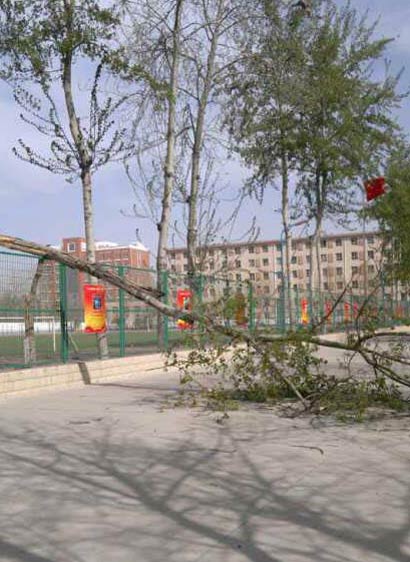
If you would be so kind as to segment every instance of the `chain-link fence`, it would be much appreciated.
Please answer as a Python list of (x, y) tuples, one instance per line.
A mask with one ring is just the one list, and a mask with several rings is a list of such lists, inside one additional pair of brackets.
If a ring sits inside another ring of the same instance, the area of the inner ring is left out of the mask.
[[(83, 285), (89, 281), (87, 275), (52, 261), (39, 262), (37, 257), (0, 250), (0, 368), (98, 358), (97, 337), (84, 332)], [(361, 297), (346, 293), (340, 295), (323, 292), (282, 291), (274, 295), (259, 294), (252, 283), (231, 280), (227, 277), (198, 275), (194, 277), (172, 272), (162, 272), (163, 301), (188, 310), (194, 309), (225, 325), (241, 329), (259, 329), (282, 333), (289, 329), (301, 329), (315, 325), (323, 332), (336, 331), (375, 321), (380, 326), (406, 322), (410, 317), (410, 302), (396, 301), (390, 297), (378, 298)], [(205, 334), (200, 322), (194, 326), (159, 315), (156, 311), (116, 287), (106, 284), (107, 316), (107, 336), (110, 358), (149, 352), (176, 344), (184, 345), (187, 339), (186, 334), (194, 332)], [(124, 265), (106, 264), (120, 275), (150, 290), (157, 288), (157, 273), (149, 269), (138, 269)], [(27, 353), (28, 329), (31, 325), (35, 351), (34, 356)], [(162, 324), (161, 343), (158, 339), (158, 322)]]

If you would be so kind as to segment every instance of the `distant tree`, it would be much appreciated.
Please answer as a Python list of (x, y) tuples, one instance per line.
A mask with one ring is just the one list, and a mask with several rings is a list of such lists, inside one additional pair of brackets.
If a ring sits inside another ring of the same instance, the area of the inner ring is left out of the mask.
[[(248, 38), (239, 37), (247, 54), (233, 79), (232, 86), (237, 93), (235, 111), (229, 109), (228, 124), (245, 162), (254, 169), (251, 187), (263, 197), (265, 189), (279, 179), (282, 198), (282, 222), (287, 251), (285, 270), (288, 287), (290, 283), (290, 222), (304, 220), (313, 227), (312, 244), (311, 287), (322, 287), (318, 257), (321, 231), (325, 220), (344, 220), (357, 202), (359, 179), (375, 170), (394, 144), (397, 124), (390, 114), (403, 98), (397, 91), (399, 76), (392, 76), (388, 68), (384, 80), (375, 78), (374, 66), (382, 61), (389, 39), (374, 39), (375, 25), (369, 24), (348, 4), (340, 9), (332, 0), (316, 0), (308, 13), (299, 11), (296, 19), (288, 4), (280, 1), (256, 2), (260, 7), (260, 21)], [(289, 178), (292, 174), (297, 185), (292, 202)]]
[[(126, 129), (116, 124), (117, 111), (127, 98), (128, 94), (115, 98), (101, 95), (101, 81), (104, 76), (114, 71), (128, 78), (142, 77), (137, 66), (132, 67), (126, 63), (123, 53), (115, 41), (121, 22), (121, 9), (114, 4), (100, 2), (96, 0), (34, 0), (30, 2), (23, 0), (0, 0), (0, 47), (2, 75), (13, 86), (15, 101), (24, 109), (21, 118), (36, 129), (38, 133), (50, 139), (49, 151), (47, 155), (20, 139), (18, 148), (13, 151), (22, 160), (52, 172), (66, 177), (68, 181), (81, 180), (87, 260), (93, 263), (96, 258), (95, 252), (92, 177), (95, 172), (108, 163), (125, 156), (132, 148), (126, 141)], [(80, 74), (80, 66), (84, 75), (92, 76), (89, 94), (79, 90), (73, 75), (75, 69)], [(100, 355), (104, 357), (109, 354), (105, 336), (99, 336)]]
[(397, 90), (400, 74), (392, 75), (388, 66), (382, 79), (375, 77), (376, 65), (383, 62), (390, 39), (375, 37), (376, 25), (370, 23), (348, 4), (340, 8), (328, 0), (323, 0), (314, 4), (305, 42), (306, 63), (303, 76), (303, 94), (299, 104), (301, 142), (298, 166), (298, 183), (296, 192), (306, 203), (300, 207), (300, 214), (306, 217), (312, 225), (311, 286), (320, 290), (322, 286), (320, 255), (320, 239), (325, 219), (346, 224), (349, 214), (357, 208), (358, 198), (361, 206), (362, 180), (379, 169), (389, 152), (394, 148), (398, 126), (391, 112), (401, 104), (402, 96)]
[(249, 191), (266, 202), (266, 189), (278, 182), (281, 196), (281, 215), (284, 250), (282, 258), (283, 277), (282, 282), (285, 289), (287, 306), (290, 316), (290, 324), (293, 324), (291, 286), (291, 222), (292, 194), (290, 176), (297, 169), (300, 155), (301, 134), (299, 104), (304, 94), (303, 77), (306, 63), (305, 32), (302, 15), (298, 13), (298, 25), (291, 25), (294, 15), (286, 2), (255, 1), (252, 21), (243, 21), (242, 33), (238, 34), (238, 42), (243, 56), (231, 73), (228, 91), (234, 94), (228, 98), (233, 102), (226, 105), (226, 120), (235, 148), (253, 172), (248, 184)]

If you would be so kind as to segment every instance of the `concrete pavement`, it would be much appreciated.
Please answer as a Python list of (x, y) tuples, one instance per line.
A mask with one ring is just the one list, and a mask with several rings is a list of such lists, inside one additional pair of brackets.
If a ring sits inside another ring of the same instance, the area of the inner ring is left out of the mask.
[(171, 408), (179, 382), (174, 374), (146, 373), (123, 381), (41, 393), (0, 402), (0, 561), (5, 562), (318, 562), (409, 562), (410, 554), (410, 418), (390, 419), (367, 425), (341, 426), (329, 422), (319, 423), (310, 418), (286, 419), (265, 408), (245, 408), (232, 414), (222, 423), (215, 422), (218, 415), (199, 409)]

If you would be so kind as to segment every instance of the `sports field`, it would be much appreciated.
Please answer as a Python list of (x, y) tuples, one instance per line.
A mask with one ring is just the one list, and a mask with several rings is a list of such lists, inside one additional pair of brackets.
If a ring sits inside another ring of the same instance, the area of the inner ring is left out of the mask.
[[(23, 335), (0, 335), (0, 367), (19, 366), (24, 363)], [(125, 332), (125, 354), (128, 355), (157, 350), (157, 335), (155, 330), (147, 331), (130, 330)], [(84, 359), (91, 359), (98, 356), (96, 336), (78, 331), (70, 334), (69, 354), (74, 360), (78, 355)], [(39, 362), (50, 362), (59, 361), (60, 357), (61, 343), (60, 333), (56, 333), (55, 348), (52, 334), (36, 334), (35, 338), (37, 355)], [(120, 356), (120, 334), (117, 330), (107, 333), (110, 352), (111, 356)], [(186, 334), (175, 330), (169, 330), (169, 343), (183, 342)]]

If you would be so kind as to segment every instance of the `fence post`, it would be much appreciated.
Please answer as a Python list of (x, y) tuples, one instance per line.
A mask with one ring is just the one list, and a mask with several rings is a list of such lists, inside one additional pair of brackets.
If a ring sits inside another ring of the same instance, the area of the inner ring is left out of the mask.
[(67, 320), (67, 272), (65, 264), (59, 264), (59, 275), (60, 311), (60, 358), (63, 363), (67, 363), (69, 358), (69, 344)]
[[(164, 292), (163, 301), (165, 304), (169, 304), (169, 272), (166, 270), (163, 271), (158, 273), (158, 274), (162, 275), (162, 280), (161, 284), (163, 288), (163, 294)], [(163, 327), (164, 347), (166, 351), (169, 346), (169, 319), (167, 315), (162, 315), (161, 320), (163, 323)]]
[[(126, 342), (125, 325), (125, 294), (123, 289), (119, 289), (119, 317), (118, 321), (119, 329), (119, 349), (120, 357), (124, 357), (125, 355)], [(125, 269), (123, 265), (119, 265), (118, 268), (118, 272), (119, 276), (123, 278), (125, 274)]]
[(251, 331), (255, 330), (255, 304), (253, 287), (252, 283), (248, 280), (248, 295), (249, 317), (249, 330)]

